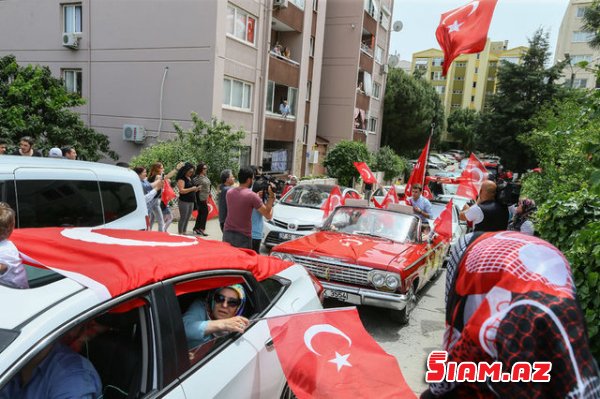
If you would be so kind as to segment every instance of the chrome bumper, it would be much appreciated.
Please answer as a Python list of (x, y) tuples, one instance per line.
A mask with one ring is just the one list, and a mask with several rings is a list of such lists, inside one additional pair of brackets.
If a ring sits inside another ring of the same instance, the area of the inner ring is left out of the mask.
[(354, 295), (353, 296), (349, 295), (348, 299), (343, 302), (359, 305), (366, 305), (397, 310), (401, 310), (405, 308), (407, 303), (407, 295), (381, 291), (373, 290), (375, 289), (360, 288), (328, 282), (320, 280), (321, 283), (324, 289), (343, 292)]

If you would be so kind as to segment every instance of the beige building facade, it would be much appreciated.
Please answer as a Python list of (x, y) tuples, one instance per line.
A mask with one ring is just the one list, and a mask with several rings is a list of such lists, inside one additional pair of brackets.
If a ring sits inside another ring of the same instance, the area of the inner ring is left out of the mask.
[(453, 62), (446, 76), (442, 76), (442, 68), (444, 60), (442, 51), (438, 49), (431, 49), (419, 52), (413, 54), (411, 71), (419, 70), (423, 77), (431, 83), (441, 99), (444, 107), (445, 115), (449, 115), (453, 110), (461, 108), (481, 111), (485, 106), (487, 97), (496, 91), (498, 65), (502, 60), (514, 63), (520, 63), (523, 55), (528, 49), (522, 46), (509, 49), (507, 41), (492, 41), (488, 40), (483, 51), (475, 54), (464, 54), (457, 57)]
[(559, 82), (574, 88), (597, 88), (597, 84), (595, 75), (592, 70), (592, 67), (597, 67), (600, 59), (600, 50), (590, 48), (589, 42), (593, 36), (593, 32), (586, 32), (583, 28), (583, 16), (586, 8), (592, 4), (592, 1), (578, 0), (570, 0), (562, 21), (557, 41), (555, 55), (555, 63), (567, 59), (570, 61), (563, 71), (564, 76)]

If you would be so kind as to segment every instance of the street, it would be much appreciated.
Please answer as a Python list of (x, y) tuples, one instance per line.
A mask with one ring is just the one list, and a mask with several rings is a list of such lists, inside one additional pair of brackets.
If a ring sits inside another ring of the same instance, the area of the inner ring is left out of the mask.
[[(412, 313), (410, 323), (405, 326), (399, 326), (388, 318), (388, 310), (360, 305), (358, 309), (362, 322), (366, 329), (387, 353), (396, 357), (406, 381), (414, 392), (418, 395), (426, 389), (428, 385), (424, 382), (425, 364), (428, 355), (432, 350), (439, 349), (441, 344), (444, 330), (444, 305), (445, 271), (438, 279), (428, 284), (419, 294), (420, 298), (416, 308)], [(222, 236), (217, 218), (208, 221), (206, 231), (210, 235), (205, 239), (221, 240)], [(327, 307), (346, 306), (344, 303), (328, 300), (323, 304)], [(177, 234), (177, 224), (173, 223), (169, 228), (169, 232)], [(188, 231), (193, 228), (193, 220), (188, 225)]]

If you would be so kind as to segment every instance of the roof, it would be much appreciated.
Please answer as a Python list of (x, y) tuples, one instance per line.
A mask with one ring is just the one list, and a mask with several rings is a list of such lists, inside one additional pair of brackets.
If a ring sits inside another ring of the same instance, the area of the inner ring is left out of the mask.
[(126, 230), (82, 228), (34, 228), (15, 230), (10, 238), (20, 251), (25, 262), (30, 265), (51, 269), (93, 290), (103, 299), (115, 297), (140, 287), (180, 275), (194, 272), (227, 269), (249, 271), (260, 281), (289, 267), (290, 263), (271, 257), (257, 255), (254, 251), (234, 248), (226, 243), (187, 236), (173, 235), (168, 233)]

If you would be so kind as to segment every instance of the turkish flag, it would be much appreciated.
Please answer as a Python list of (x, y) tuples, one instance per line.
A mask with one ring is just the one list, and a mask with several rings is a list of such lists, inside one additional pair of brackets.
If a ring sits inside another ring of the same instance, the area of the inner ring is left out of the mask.
[(323, 311), (303, 313), (267, 319), (276, 352), (290, 387), (298, 399), (316, 398), (417, 398), (406, 383), (395, 358), (385, 352), (363, 327), (356, 308), (340, 308)]
[[(420, 184), (425, 189), (424, 184), (428, 157), (429, 149), (431, 140), (431, 136), (430, 136), (417, 161), (412, 171), (408, 181), (405, 188), (405, 197), (409, 198), (412, 194), (412, 184)], [(423, 195), (425, 196), (425, 191), (424, 189)], [(428, 195), (432, 196), (431, 195), (430, 191)]]
[(397, 204), (399, 203), (399, 199), (396, 192), (395, 188), (396, 187), (392, 185), (390, 189), (386, 194), (381, 204), (381, 208), (387, 208), (389, 204)]
[(365, 162), (353, 162), (354, 165), (358, 171), (364, 183), (371, 184), (372, 184), (376, 183), (376, 179), (374, 175), (368, 166)]
[(214, 219), (212, 218), (218, 217), (219, 213), (218, 208), (212, 197), (212, 195), (209, 195), (207, 200), (208, 212), (207, 220)]
[(436, 219), (434, 222), (434, 231), (444, 238), (446, 240), (450, 241), (452, 238), (452, 214), (453, 203), (452, 198), (448, 203), (445, 208)]
[(162, 188), (161, 200), (164, 204), (166, 206), (168, 205), (170, 201), (176, 198), (177, 196), (172, 188), (168, 179), (165, 179), (163, 189)]
[(481, 161), (472, 153), (471, 154), (466, 167), (459, 178), (460, 183), (459, 184), (456, 195), (468, 198), (475, 200), (479, 194), (483, 181), (486, 180), (488, 175), (487, 170)]
[(443, 74), (445, 76), (453, 60), (460, 54), (466, 54), (477, 53), (483, 50), (486, 44), (488, 31), (497, 0), (477, 0), (447, 12), (441, 15), (440, 23), (436, 31), (436, 37), (438, 42), (444, 53)]
[(344, 204), (344, 200), (341, 193), (339, 186), (336, 185), (331, 191), (327, 199), (321, 208), (325, 211), (324, 214), (324, 218), (328, 217), (330, 213), (337, 207)]

